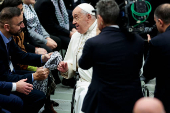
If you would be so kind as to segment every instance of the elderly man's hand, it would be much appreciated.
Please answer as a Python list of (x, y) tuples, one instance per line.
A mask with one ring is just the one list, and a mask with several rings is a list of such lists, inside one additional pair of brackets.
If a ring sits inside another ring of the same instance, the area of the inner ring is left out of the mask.
[(47, 78), (49, 74), (49, 69), (41, 67), (36, 69), (38, 70), (34, 73), (33, 74), (34, 80), (43, 80)]
[(23, 79), (17, 82), (16, 83), (16, 91), (24, 94), (27, 95), (31, 92), (32, 89), (33, 91), (33, 85), (28, 83), (26, 83), (27, 79)]
[(64, 73), (68, 71), (68, 67), (67, 62), (65, 62), (61, 61), (58, 66), (57, 68), (60, 72)]

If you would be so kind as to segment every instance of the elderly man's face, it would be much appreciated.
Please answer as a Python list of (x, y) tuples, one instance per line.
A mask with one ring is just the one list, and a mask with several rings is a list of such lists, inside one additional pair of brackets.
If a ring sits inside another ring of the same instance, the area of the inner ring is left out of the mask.
[(88, 19), (87, 15), (81, 12), (83, 10), (81, 8), (77, 7), (73, 10), (72, 16), (73, 14), (73, 24), (75, 24), (77, 31), (82, 34), (86, 33), (88, 29)]

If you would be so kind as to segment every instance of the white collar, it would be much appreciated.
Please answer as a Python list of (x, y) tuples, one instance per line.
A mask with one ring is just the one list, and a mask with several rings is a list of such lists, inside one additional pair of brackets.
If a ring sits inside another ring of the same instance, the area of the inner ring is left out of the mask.
[(117, 25), (111, 25), (107, 27), (112, 27), (119, 28), (119, 26)]

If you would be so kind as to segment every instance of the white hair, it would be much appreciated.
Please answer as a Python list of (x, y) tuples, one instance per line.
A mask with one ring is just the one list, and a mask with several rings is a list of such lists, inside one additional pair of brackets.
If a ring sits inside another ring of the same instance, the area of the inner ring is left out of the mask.
[[(85, 15), (89, 14), (89, 13), (85, 11), (82, 9), (81, 8), (81, 13)], [(96, 18), (95, 16), (90, 14), (93, 20), (97, 19)]]

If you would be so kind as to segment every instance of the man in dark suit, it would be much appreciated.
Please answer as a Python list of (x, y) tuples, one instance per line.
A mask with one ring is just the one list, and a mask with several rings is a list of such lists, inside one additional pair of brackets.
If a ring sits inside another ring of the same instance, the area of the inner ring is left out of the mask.
[[(1, 72), (0, 79), (1, 81), (14, 82), (16, 82), (22, 79), (26, 79), (27, 77), (27, 82), (31, 84), (32, 84), (34, 80), (43, 80), (47, 78), (49, 73), (49, 69), (45, 69), (41, 67), (37, 69), (38, 70), (34, 73), (30, 73), (24, 74), (16, 73), (14, 68), (13, 67), (12, 63), (16, 62), (19, 63), (28, 65), (41, 66), (41, 62), (45, 62), (50, 58), (50, 54), (40, 55), (38, 55), (30, 53), (26, 53), (22, 51), (18, 47), (15, 43), (12, 37), (12, 35), (17, 35), (22, 31), (20, 30), (24, 27), (23, 20), (23, 15), (19, 9), (15, 7), (7, 7), (2, 10), (0, 14), (0, 53), (1, 51), (0, 60), (0, 74)], [(34, 89), (27, 95), (17, 92), (13, 92), (14, 94), (18, 96), (22, 99), (24, 103), (23, 112), (26, 113), (37, 113), (39, 110), (43, 105), (45, 100), (45, 96), (43, 92)]]
[(156, 77), (156, 81), (155, 94), (154, 96), (159, 99), (161, 100), (164, 105), (165, 109), (167, 113), (170, 113), (170, 99), (169, 94), (170, 96), (169, 78), (170, 72), (169, 74), (170, 64), (170, 40), (169, 36), (170, 32), (170, 4), (164, 4), (157, 7), (154, 13), (154, 19), (156, 23), (157, 28), (160, 33), (160, 34), (154, 37), (149, 41), (149, 46), (150, 44), (148, 55), (145, 62), (143, 70), (143, 74), (146, 79), (151, 79), (155, 77)]
[(144, 46), (144, 42), (143, 38), (136, 34), (132, 34), (124, 32), (123, 33), (117, 24), (117, 22), (119, 15), (119, 8), (117, 4), (114, 0), (100, 0), (97, 4), (97, 13), (98, 27), (101, 33), (95, 37), (91, 38), (87, 40), (84, 46), (83, 53), (79, 61), (79, 66), (83, 69), (88, 69), (93, 66), (93, 72), (91, 84), (89, 86), (88, 91), (84, 99), (82, 111), (86, 113), (132, 113), (133, 107), (136, 101), (143, 96), (142, 94), (141, 85), (140, 81), (139, 74), (142, 64)]
[[(16, 91), (27, 95), (31, 92), (33, 85), (25, 82), (27, 79), (22, 79), (24, 80), (21, 80), (15, 83), (9, 82), (0, 81), (0, 106), (2, 107), (2, 111), (6, 113), (6, 112), (8, 113), (10, 110), (10, 112), (15, 113), (22, 113), (23, 103), (22, 99), (19, 97), (11, 93), (11, 91)], [(6, 111), (7, 109), (8, 111)]]

